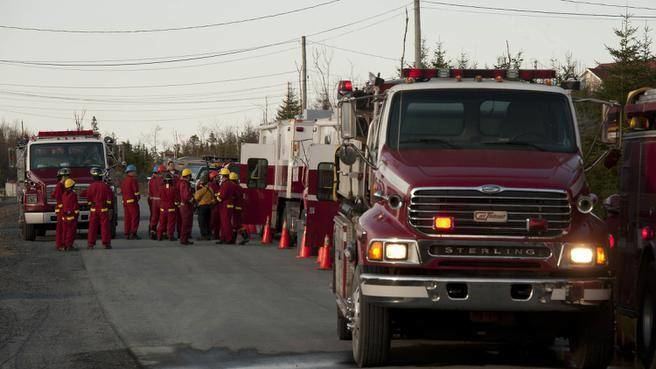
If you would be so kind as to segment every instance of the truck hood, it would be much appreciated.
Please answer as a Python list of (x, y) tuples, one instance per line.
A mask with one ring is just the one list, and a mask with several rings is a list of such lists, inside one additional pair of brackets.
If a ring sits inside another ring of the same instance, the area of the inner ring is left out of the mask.
[(584, 188), (584, 179), (581, 159), (578, 153), (561, 153), (534, 151), (504, 150), (424, 150), (409, 150), (397, 151), (384, 148), (381, 157), (381, 173), (386, 181), (402, 193), (408, 194), (411, 189), (419, 187), (447, 186), (464, 187), (475, 187), (492, 184), (507, 187), (569, 190), (574, 197)]
[[(37, 169), (32, 169), (29, 174), (33, 181), (43, 183), (47, 186), (56, 184), (57, 180), (57, 174), (58, 168), (41, 168)], [(71, 178), (75, 180), (77, 184), (78, 183), (91, 183), (93, 179), (91, 177), (89, 172), (90, 168), (71, 168)]]

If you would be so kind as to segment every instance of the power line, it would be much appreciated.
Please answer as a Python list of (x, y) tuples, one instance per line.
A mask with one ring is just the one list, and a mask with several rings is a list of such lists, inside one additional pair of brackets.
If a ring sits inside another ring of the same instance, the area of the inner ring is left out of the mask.
[[(224, 89), (219, 91), (209, 92), (197, 92), (184, 94), (159, 94), (147, 95), (143, 94), (135, 95), (127, 95), (123, 94), (117, 95), (93, 95), (89, 94), (79, 95), (72, 95), (68, 94), (64, 95), (58, 94), (57, 96), (88, 98), (111, 99), (115, 98), (120, 99), (179, 99), (187, 97), (209, 97), (225, 95), (240, 95), (245, 93), (262, 92), (275, 90), (280, 91), (285, 90), (282, 88), (288, 84), (280, 82), (275, 84), (238, 89)], [(17, 90), (8, 91), (8, 92), (29, 93), (33, 91)]]
[(290, 71), (276, 73), (248, 76), (237, 77), (229, 79), (183, 83), (178, 83), (150, 85), (118, 85), (100, 86), (96, 85), (92, 86), (51, 85), (34, 85), (24, 84), (24, 85), (4, 83), (0, 83), (0, 85), (6, 86), (21, 87), (48, 88), (75, 89), (126, 89), (149, 88), (175, 87), (204, 85), (233, 82), (241, 82), (243, 81), (260, 79), (285, 75), (296, 74), (296, 70)]
[[(225, 115), (236, 114), (255, 110), (260, 108), (252, 107), (252, 108), (216, 114), (200, 116), (190, 116), (171, 118), (166, 118), (158, 119), (154, 118), (148, 119), (123, 119), (117, 120), (107, 119), (103, 119), (103, 122), (160, 122), (169, 121), (192, 120), (200, 119), (217, 117), (217, 115)], [(67, 117), (57, 116), (42, 114), (37, 114), (11, 110), (0, 109), (0, 111), (3, 111), (15, 114), (33, 116), (45, 118), (72, 121), (72, 117)]]
[[(587, 13), (573, 12), (565, 12), (529, 9), (509, 8), (491, 7), (487, 6), (459, 4), (436, 1), (432, 1), (424, 0), (425, 3), (450, 7), (472, 9), (491, 10), (501, 12), (521, 13), (528, 14), (556, 15), (563, 16), (578, 16), (585, 17), (608, 18), (623, 18), (625, 15), (613, 14)], [(646, 20), (656, 19), (656, 16), (641, 16), (633, 15), (632, 18)]]
[(368, 56), (383, 59), (393, 61), (397, 63), (398, 59), (379, 55), (364, 52), (356, 50), (348, 49), (335, 46), (319, 42), (315, 42), (311, 41), (310, 43), (334, 49), (352, 53)]
[(153, 101), (125, 100), (96, 99), (90, 98), (79, 98), (63, 96), (41, 95), (43, 94), (24, 93), (8, 91), (0, 91), (0, 94), (12, 96), (28, 97), (32, 98), (49, 99), (67, 101), (76, 101), (81, 102), (102, 103), (137, 104), (167, 105), (170, 104), (194, 104), (217, 103), (229, 102), (246, 101), (259, 99), (263, 99), (266, 97), (281, 97), (285, 95), (271, 96), (267, 95), (263, 96), (226, 99), (203, 100), (169, 101)]
[(92, 34), (124, 34), (147, 33), (179, 31), (188, 30), (210, 28), (244, 23), (266, 19), (274, 18), (282, 16), (301, 12), (333, 4), (342, 0), (332, 0), (301, 8), (260, 16), (236, 20), (207, 24), (189, 26), (145, 29), (119, 30), (96, 30), (74, 29), (66, 29), (46, 28), (26, 26), (20, 26), (0, 25), (0, 28), (24, 31), (35, 31), (40, 32), (63, 33)]
[(640, 6), (635, 6), (615, 4), (606, 3), (589, 1), (575, 0), (560, 0), (561, 2), (565, 2), (569, 3), (589, 5), (618, 8), (625, 9), (647, 10), (656, 11), (656, 8)]
[[(234, 55), (297, 42), (298, 40), (296, 38), (255, 46), (248, 48), (223, 51), (209, 52), (167, 57), (147, 57), (135, 59), (114, 59), (78, 61), (45, 61), (6, 59), (0, 59), (0, 63), (21, 65), (22, 66), (45, 67), (58, 67), (62, 68), (75, 67), (120, 67), (146, 65), (153, 65), (186, 62), (209, 59), (226, 56)], [(409, 4), (405, 5), (347, 23), (312, 33), (306, 36), (311, 37), (331, 32), (358, 24), (373, 19), (383, 16), (403, 8)]]
[(43, 66), (74, 67), (99, 67), (97, 66), (114, 67), (163, 64), (185, 62), (208, 59), (238, 54), (277, 46), (290, 43), (297, 42), (296, 38), (288, 40), (276, 42), (243, 49), (233, 50), (208, 54), (207, 53), (194, 56), (185, 57), (162, 60), (147, 60), (131, 62), (76, 62), (72, 63), (66, 62), (47, 62), (20, 60), (0, 59), (1, 63), (19, 64)]
[[(146, 113), (153, 112), (173, 112), (196, 111), (203, 110), (208, 111), (220, 111), (228, 109), (253, 107), (254, 103), (237, 105), (231, 104), (228, 106), (223, 106), (201, 107), (197, 106), (186, 108), (178, 108), (136, 109), (131, 108), (125, 109), (94, 108), (93, 105), (89, 106), (76, 106), (69, 108), (61, 108), (62, 104), (57, 101), (58, 107), (46, 107), (42, 105), (36, 106), (1, 104), (0, 107), (15, 109), (27, 109), (56, 112), (69, 112), (82, 109), (84, 110), (96, 112), (112, 112), (122, 114)], [(22, 102), (29, 102), (28, 100), (12, 99)], [(71, 104), (75, 104), (73, 101)]]

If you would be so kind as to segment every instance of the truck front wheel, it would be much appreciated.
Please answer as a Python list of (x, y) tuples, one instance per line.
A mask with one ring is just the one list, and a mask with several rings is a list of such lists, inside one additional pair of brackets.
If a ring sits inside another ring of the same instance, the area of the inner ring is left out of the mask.
[(359, 367), (381, 366), (386, 363), (389, 354), (391, 337), (389, 313), (387, 309), (383, 307), (374, 305), (363, 301), (360, 285), (359, 271), (355, 273), (353, 287), (353, 306), (354, 310), (353, 315), (352, 342), (353, 354), (354, 360)]
[(574, 330), (569, 338), (570, 354), (570, 367), (578, 369), (607, 368), (611, 361), (614, 347), (613, 343), (614, 331), (614, 318), (612, 306), (608, 303), (595, 312), (591, 312), (581, 316), (574, 325)]
[(22, 236), (23, 240), (28, 241), (34, 241), (36, 238), (36, 229), (35, 225), (31, 224), (23, 223), (22, 230)]
[(637, 326), (636, 339), (638, 355), (645, 368), (650, 368), (654, 360), (656, 348), (656, 281), (654, 281), (654, 276), (656, 272), (656, 267), (654, 263), (650, 263), (644, 276), (643, 280), (644, 290), (642, 294), (642, 300), (640, 305)]

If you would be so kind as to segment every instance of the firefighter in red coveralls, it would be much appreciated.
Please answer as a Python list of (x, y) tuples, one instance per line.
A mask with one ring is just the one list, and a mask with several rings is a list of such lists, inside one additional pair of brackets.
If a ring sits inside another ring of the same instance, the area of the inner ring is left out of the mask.
[(183, 245), (192, 245), (193, 243), (190, 239), (193, 224), (194, 202), (193, 192), (190, 182), (192, 173), (190, 169), (186, 168), (182, 170), (181, 178), (178, 182), (179, 210), (180, 216), (179, 225), (179, 233), (180, 243)]
[[(210, 223), (210, 228), (213, 234), (214, 240), (220, 240), (220, 207), (218, 201), (212, 208), (211, 212)], [(220, 189), (220, 177), (217, 170), (211, 170), (209, 174), (209, 182), (208, 186), (215, 196), (219, 193)]]
[(242, 212), (244, 191), (239, 183), (239, 175), (234, 172), (230, 172), (229, 177), (230, 181), (236, 184), (235, 191), (235, 199), (232, 224), (233, 226), (233, 239), (236, 241), (238, 234), (242, 236), (242, 240), (238, 244), (243, 245), (249, 241), (249, 237), (248, 233), (243, 226), (242, 221)]
[(69, 178), (65, 180), (64, 185), (65, 190), (62, 194), (62, 203), (61, 212), (63, 220), (62, 230), (63, 250), (66, 251), (73, 251), (77, 250), (74, 245), (74, 241), (77, 233), (77, 220), (79, 212), (79, 207), (77, 194), (73, 190), (75, 183), (73, 179)]
[[(168, 160), (167, 163), (167, 167), (168, 173), (172, 174), (173, 181), (172, 183), (177, 190), (177, 188), (178, 182), (180, 178), (180, 173), (179, 171), (175, 169), (175, 164), (173, 160)], [(179, 238), (180, 232), (180, 213), (178, 208), (176, 206), (176, 221), (175, 228)]]
[(217, 244), (234, 244), (232, 220), (233, 220), (233, 216), (235, 200), (238, 185), (229, 180), (230, 171), (226, 168), (222, 168), (219, 173), (221, 177), (221, 184), (219, 193), (216, 195), (220, 211), (221, 237)]
[(161, 241), (163, 237), (165, 233), (170, 241), (175, 241), (176, 210), (178, 201), (177, 198), (177, 190), (173, 183), (173, 177), (170, 173), (166, 173), (163, 180), (163, 184), (159, 191), (160, 199), (160, 212), (159, 223), (157, 231), (157, 239)]
[(123, 199), (124, 213), (124, 231), (126, 239), (140, 239), (137, 234), (139, 224), (140, 216), (139, 201), (140, 197), (139, 186), (137, 180), (136, 166), (131, 164), (126, 167), (125, 172), (127, 174), (121, 184), (121, 190)]
[(160, 209), (160, 201), (159, 192), (160, 188), (163, 184), (163, 180), (162, 176), (166, 171), (166, 167), (163, 165), (156, 166), (153, 169), (153, 173), (149, 181), (149, 198), (148, 198), (150, 214), (149, 223), (149, 230), (150, 238), (154, 240), (157, 238), (157, 229), (159, 221)]
[(94, 166), (90, 171), (94, 181), (85, 192), (89, 203), (90, 209), (88, 235), (87, 239), (88, 243), (88, 248), (91, 249), (95, 246), (99, 227), (100, 228), (102, 244), (107, 249), (111, 249), (111, 232), (110, 225), (109, 210), (112, 206), (113, 192), (109, 185), (103, 181), (103, 170)]
[(62, 196), (65, 189), (64, 184), (65, 180), (69, 178), (70, 174), (70, 170), (67, 168), (62, 168), (58, 170), (57, 175), (58, 182), (57, 183), (54, 190), (51, 195), (51, 198), (55, 199), (56, 203), (55, 209), (55, 213), (57, 221), (56, 226), (56, 236), (55, 238), (56, 248), (59, 252), (64, 250), (64, 244), (62, 236), (63, 235), (63, 231), (62, 227), (65, 222), (61, 216), (62, 200)]

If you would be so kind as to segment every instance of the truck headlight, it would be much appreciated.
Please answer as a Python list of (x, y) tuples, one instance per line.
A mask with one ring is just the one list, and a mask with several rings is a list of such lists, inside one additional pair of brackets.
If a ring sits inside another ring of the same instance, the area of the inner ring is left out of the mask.
[(37, 198), (37, 194), (26, 194), (26, 204), (36, 204), (38, 199)]
[(393, 239), (378, 239), (370, 242), (367, 249), (366, 254), (367, 260), (375, 262), (386, 263), (419, 264), (420, 260), (418, 246), (415, 240)]
[(569, 250), (569, 261), (571, 265), (590, 265), (594, 264), (602, 266), (607, 265), (608, 261), (608, 257), (606, 253), (606, 249), (602, 246), (574, 245)]
[(570, 250), (570, 261), (575, 264), (591, 264), (594, 259), (594, 253), (592, 249), (588, 247), (575, 247)]
[(407, 244), (399, 243), (389, 243), (385, 245), (385, 258), (389, 260), (407, 260)]

